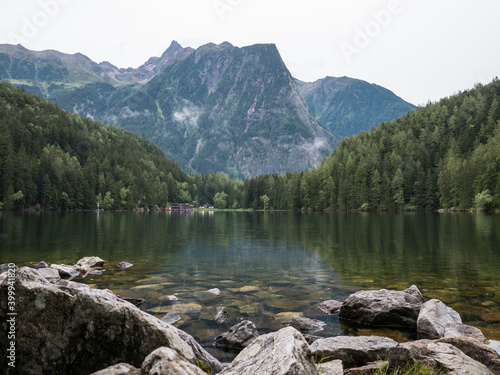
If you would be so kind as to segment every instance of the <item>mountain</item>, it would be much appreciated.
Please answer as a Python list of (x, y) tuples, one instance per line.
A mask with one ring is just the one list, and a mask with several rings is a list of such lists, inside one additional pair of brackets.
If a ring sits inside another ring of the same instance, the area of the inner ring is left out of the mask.
[(96, 63), (80, 53), (70, 55), (51, 50), (38, 52), (28, 50), (19, 45), (0, 45), (0, 79), (5, 79), (57, 104), (62, 108), (80, 115), (132, 131), (155, 143), (186, 172), (205, 173), (226, 172), (232, 177), (243, 178), (269, 173), (300, 171), (319, 165), (323, 156), (327, 156), (338, 143), (338, 139), (367, 130), (383, 121), (398, 117), (414, 107), (398, 98), (388, 90), (365, 82), (348, 78), (328, 78), (312, 83), (304, 83), (294, 79), (283, 62), (275, 45), (264, 44), (238, 48), (226, 42), (219, 45), (207, 44), (196, 49), (184, 48), (174, 41), (160, 57), (153, 57), (138, 68), (120, 69), (107, 62)]
[(299, 92), (304, 99), (315, 119), (322, 126), (338, 137), (347, 137), (367, 131), (385, 121), (390, 121), (403, 116), (408, 112), (417, 108), (400, 98), (386, 88), (360, 80), (346, 77), (327, 77), (311, 83), (297, 81)]

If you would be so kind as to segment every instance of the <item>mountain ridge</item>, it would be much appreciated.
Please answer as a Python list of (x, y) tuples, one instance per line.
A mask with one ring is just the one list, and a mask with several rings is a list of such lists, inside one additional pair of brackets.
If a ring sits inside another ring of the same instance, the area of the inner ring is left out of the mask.
[[(108, 62), (96, 63), (80, 53), (70, 55), (51, 50), (34, 52), (20, 46), (0, 45), (0, 79), (6, 79), (56, 103), (66, 110), (132, 131), (160, 146), (168, 157), (188, 172), (207, 173), (223, 171), (234, 177), (244, 178), (264, 173), (284, 173), (294, 170), (304, 170), (318, 165), (322, 158), (331, 152), (341, 137), (352, 135), (376, 125), (372, 123), (364, 127), (350, 125), (349, 119), (356, 110), (352, 98), (344, 111), (336, 111), (333, 119), (325, 114), (332, 105), (326, 92), (322, 101), (308, 101), (308, 96), (301, 93), (307, 90), (313, 99), (319, 97), (312, 89), (314, 83), (304, 83), (293, 78), (274, 44), (257, 44), (238, 48), (227, 42), (219, 44), (210, 43), (194, 49), (173, 41), (160, 57), (152, 57), (137, 68), (119, 68)], [(350, 134), (340, 131), (337, 123), (342, 123)], [(350, 84), (363, 81), (351, 79)], [(384, 116), (380, 122), (391, 119)]]

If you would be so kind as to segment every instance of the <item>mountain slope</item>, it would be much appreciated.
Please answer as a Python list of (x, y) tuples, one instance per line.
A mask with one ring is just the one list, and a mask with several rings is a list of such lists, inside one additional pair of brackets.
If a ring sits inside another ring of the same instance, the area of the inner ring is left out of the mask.
[(338, 141), (315, 122), (297, 91), (295, 83), (274, 45), (257, 45), (241, 48), (234, 47), (227, 42), (220, 45), (209, 44), (201, 47), (166, 67), (163, 72), (120, 102), (114, 105), (105, 120), (142, 135), (164, 149), (168, 157), (185, 169), (203, 173), (223, 171), (234, 177), (247, 177), (265, 173), (282, 173), (294, 170), (302, 170), (318, 164), (323, 154), (329, 154)]
[(327, 77), (311, 83), (302, 82), (298, 81), (298, 89), (318, 123), (335, 135), (341, 137), (347, 137), (358, 134), (364, 131), (368, 131), (382, 122), (396, 119), (415, 109), (415, 106), (398, 97), (392, 92), (380, 86), (363, 81), (346, 77)]

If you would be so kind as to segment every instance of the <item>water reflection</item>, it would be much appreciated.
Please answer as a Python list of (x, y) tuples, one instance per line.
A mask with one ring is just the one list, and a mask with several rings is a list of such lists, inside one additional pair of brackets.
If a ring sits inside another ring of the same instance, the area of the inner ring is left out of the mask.
[[(427, 298), (439, 298), (459, 311), (466, 323), (480, 327), (487, 337), (500, 339), (500, 216), (462, 214), (458, 215), (422, 213), (400, 214), (374, 214), (262, 212), (128, 213), (103, 212), (16, 214), (2, 212), (0, 216), (0, 263), (15, 262), (21, 265), (42, 260), (55, 263), (72, 263), (84, 256), (97, 255), (107, 261), (107, 271), (101, 276), (90, 276), (82, 281), (100, 287), (109, 288), (122, 295), (147, 298), (143, 308), (159, 316), (174, 309), (183, 310), (179, 326), (194, 335), (212, 350), (213, 338), (244, 317), (253, 320), (262, 332), (278, 329), (286, 324), (290, 312), (326, 321), (329, 325), (323, 335), (342, 334), (337, 317), (325, 317), (315, 306), (324, 299), (344, 299), (355, 290), (385, 288), (402, 290), (415, 283)], [(216, 323), (210, 313), (216, 305), (228, 307), (229, 319), (224, 325)], [(133, 263), (134, 267), (122, 271), (113, 266), (122, 260)], [(217, 287), (223, 292), (220, 296), (207, 296), (203, 291)], [(178, 295), (179, 302), (166, 301), (165, 296)]]

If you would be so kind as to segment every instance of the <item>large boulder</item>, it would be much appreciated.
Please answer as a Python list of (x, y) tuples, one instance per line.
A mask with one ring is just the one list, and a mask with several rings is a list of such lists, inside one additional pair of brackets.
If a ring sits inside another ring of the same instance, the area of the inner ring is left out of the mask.
[(462, 323), (459, 313), (447, 306), (439, 300), (435, 299), (431, 299), (423, 304), (417, 319), (417, 329), (418, 337), (422, 339), (436, 339), (444, 337), (445, 329), (448, 324), (458, 323)]
[(114, 365), (104, 369), (96, 372), (90, 375), (140, 375), (140, 369), (135, 368), (135, 367), (125, 363), (120, 363), (115, 365)]
[(447, 337), (434, 341), (438, 343), (445, 343), (450, 344), (459, 349), (465, 354), (473, 359), (489, 368), (494, 374), (500, 374), (500, 356), (491, 348), (482, 342), (472, 337), (464, 337), (454, 336), (452, 337)]
[(230, 365), (219, 374), (221, 375), (317, 375), (318, 373), (316, 366), (312, 358), (310, 347), (300, 333), (292, 327), (287, 327), (278, 331), (260, 336), (255, 340), (236, 357)]
[(424, 298), (416, 286), (413, 286), (403, 291), (391, 291), (386, 289), (371, 291), (360, 291), (351, 295), (345, 300), (340, 309), (339, 317), (341, 322), (362, 325), (380, 327), (401, 328), (416, 329), (417, 325), (417, 320), (421, 307), (424, 302)]
[(216, 338), (215, 343), (216, 347), (228, 350), (238, 351), (243, 349), (249, 345), (259, 336), (258, 331), (254, 323), (248, 320), (244, 320), (239, 323), (231, 327), (229, 331), (224, 333)]
[(390, 338), (375, 336), (339, 336), (316, 340), (311, 346), (311, 350), (313, 354), (318, 361), (322, 360), (326, 361), (337, 360), (341, 360), (346, 368), (362, 366), (379, 359), (385, 359), (390, 348), (397, 347), (398, 343)]
[(429, 340), (418, 340), (418, 341), (402, 343), (395, 348), (391, 348), (388, 353), (389, 367), (394, 368), (399, 367), (403, 368), (409, 363), (413, 363), (415, 359), (422, 361), (433, 370), (442, 370), (454, 375), (469, 375), (473, 374), (490, 375), (494, 375), (486, 366), (476, 361), (454, 346), (443, 342), (436, 342)]
[[(199, 357), (194, 352), (202, 350), (198, 344), (188, 343), (186, 337), (182, 337), (179, 330), (140, 310), (131, 304), (122, 300), (109, 291), (90, 288), (81, 284), (66, 281), (60, 285), (51, 284), (36, 270), (24, 266), (17, 273), (14, 285), (16, 301), (16, 371), (25, 374), (38, 374), (55, 372), (73, 374), (88, 374), (123, 361), (139, 369), (147, 355), (157, 348), (164, 346), (170, 348), (194, 364)], [(0, 287), (0, 321), (6, 321), (7, 314), (8, 279)], [(7, 337), (7, 325), (0, 325), (0, 337)], [(0, 352), (7, 352), (7, 340), (0, 340)], [(7, 368), (6, 356), (0, 356), (0, 368)], [(217, 373), (222, 366), (214, 359), (217, 368), (212, 368), (212, 373)], [(205, 352), (208, 358), (214, 358)]]
[(99, 257), (95, 256), (90, 256), (92, 257), (85, 257), (79, 260), (75, 263), (75, 268), (85, 277), (89, 272), (97, 267), (103, 267), (105, 262), (104, 260)]

